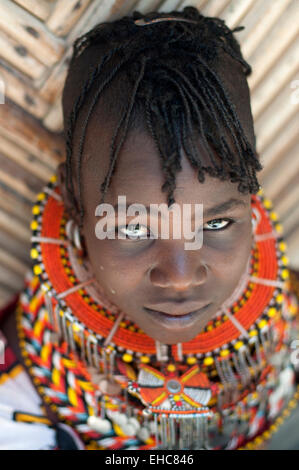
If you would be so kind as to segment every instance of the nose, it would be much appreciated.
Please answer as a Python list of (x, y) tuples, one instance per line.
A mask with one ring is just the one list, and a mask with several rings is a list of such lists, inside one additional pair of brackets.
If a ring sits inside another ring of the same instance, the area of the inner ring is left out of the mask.
[(185, 291), (191, 288), (205, 283), (208, 275), (208, 269), (206, 265), (203, 261), (199, 250), (186, 250), (182, 249), (178, 250), (169, 251), (166, 257), (161, 257), (159, 262), (152, 267), (149, 274), (150, 280), (153, 285), (157, 287), (170, 288), (177, 291)]

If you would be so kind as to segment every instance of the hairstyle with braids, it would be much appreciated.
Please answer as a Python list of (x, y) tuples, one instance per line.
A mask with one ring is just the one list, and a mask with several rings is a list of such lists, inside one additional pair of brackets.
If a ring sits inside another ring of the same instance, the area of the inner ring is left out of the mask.
[[(190, 7), (168, 13), (153, 12), (143, 15), (137, 11), (114, 22), (101, 23), (75, 41), (63, 94), (64, 125), (66, 144), (66, 186), (74, 204), (80, 214), (80, 228), (82, 228), (84, 212), (82, 201), (81, 174), (82, 158), (88, 123), (99, 100), (109, 87), (113, 90), (108, 119), (113, 116), (118, 119), (110, 147), (110, 162), (108, 171), (100, 188), (103, 202), (116, 166), (116, 161), (129, 130), (143, 126), (153, 138), (160, 157), (165, 180), (161, 190), (167, 193), (168, 208), (174, 201), (175, 175), (181, 168), (179, 149), (183, 148), (192, 166), (197, 172), (199, 182), (205, 182), (205, 173), (223, 180), (239, 183), (238, 188), (241, 193), (256, 193), (260, 188), (255, 172), (262, 169), (255, 147), (248, 140), (242, 127), (233, 101), (221, 78), (224, 59), (233, 61), (238, 72), (236, 87), (243, 79), (243, 90), (248, 89), (246, 78), (251, 72), (251, 67), (242, 56), (239, 44), (232, 33), (245, 28), (240, 26), (231, 31), (221, 19), (202, 16), (196, 8)], [(194, 139), (196, 133), (201, 138), (210, 160), (210, 165), (204, 166)], [(73, 141), (75, 129), (80, 113), (82, 121), (76, 161), (74, 162)], [(157, 21), (147, 25), (147, 21), (168, 16), (193, 20), (193, 22), (179, 21)], [(73, 177), (73, 165), (77, 168), (78, 200), (75, 196)], [(249, 125), (253, 129), (250, 100), (245, 104)], [(122, 81), (126, 93), (115, 86), (118, 79)], [(224, 130), (229, 134), (234, 150), (228, 143)], [(144, 19), (145, 25), (141, 27), (134, 21)], [(113, 103), (117, 103), (117, 109), (113, 112)]]

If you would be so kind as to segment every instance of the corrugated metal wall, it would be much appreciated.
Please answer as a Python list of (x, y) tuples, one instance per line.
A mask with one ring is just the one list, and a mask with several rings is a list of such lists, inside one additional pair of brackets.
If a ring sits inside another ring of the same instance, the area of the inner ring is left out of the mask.
[(167, 0), (163, 1), (149, 0), (0, 0), (0, 93), (5, 91), (5, 99), (0, 108), (0, 306), (22, 287), (24, 273), (29, 265), (31, 205), (40, 189), (64, 157), (64, 147), (60, 132), (62, 128), (61, 94), (73, 40), (99, 22), (120, 17), (135, 9), (144, 12), (156, 9), (165, 12), (191, 5), (201, 8), (202, 13), (208, 16), (218, 16), (224, 19), (230, 28), (242, 24), (247, 28), (237, 34), (246, 60), (252, 65), (253, 73), (249, 80), (258, 147), (265, 168), (260, 177), (266, 193), (274, 201), (279, 216), (284, 226), (292, 266), (299, 268), (299, 166), (298, 117), (299, 95), (298, 44), (299, 0), (209, 0), (187, 1)]

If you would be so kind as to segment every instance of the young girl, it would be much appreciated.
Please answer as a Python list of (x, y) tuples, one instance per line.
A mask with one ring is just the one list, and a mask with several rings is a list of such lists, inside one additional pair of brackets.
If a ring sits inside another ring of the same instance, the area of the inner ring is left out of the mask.
[[(295, 405), (299, 394), (296, 388), (297, 302), (290, 281), (280, 224), (270, 202), (262, 192), (255, 173), (262, 169), (256, 149), (247, 78), (251, 71), (233, 34), (242, 28), (229, 29), (221, 19), (202, 16), (195, 7), (186, 7), (182, 12), (134, 14), (111, 23), (102, 23), (76, 41), (63, 93), (63, 104), (67, 158), (38, 197), (33, 209), (31, 256), (35, 263), (16, 305), (11, 305), (2, 314), (3, 339), (6, 344), (0, 384), (0, 447), (35, 449), (252, 449), (267, 445), (274, 432)], [(124, 215), (118, 206), (119, 196), (125, 196), (126, 207), (133, 203), (147, 207), (164, 204), (169, 212), (173, 204), (181, 210), (191, 207), (187, 221), (196, 220), (195, 204), (202, 206), (202, 245), (197, 249), (186, 249), (184, 236), (152, 236), (152, 223), (161, 228), (163, 215), (150, 211), (143, 223), (133, 223), (133, 213)], [(104, 203), (114, 210), (114, 237), (99, 236), (96, 227), (105, 220), (98, 208)]]

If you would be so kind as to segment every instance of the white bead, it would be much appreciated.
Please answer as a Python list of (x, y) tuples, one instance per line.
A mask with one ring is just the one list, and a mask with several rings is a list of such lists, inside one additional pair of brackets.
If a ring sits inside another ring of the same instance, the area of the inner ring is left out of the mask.
[(150, 421), (149, 423), (149, 427), (151, 434), (154, 434), (156, 431), (156, 427), (157, 427), (155, 422), (154, 421)]
[(140, 428), (140, 424), (138, 420), (136, 418), (132, 417), (128, 419), (128, 424), (130, 424), (135, 427), (135, 429), (137, 432)]
[(111, 412), (109, 417), (110, 417), (114, 422), (122, 427), (122, 426), (127, 424), (128, 419), (126, 415), (122, 413), (118, 412)]
[(104, 434), (108, 432), (112, 429), (111, 423), (107, 419), (103, 419), (99, 417), (93, 416), (89, 416), (87, 422), (88, 426), (95, 431), (100, 432), (98, 433)]
[(150, 437), (150, 433), (148, 429), (146, 427), (142, 427), (142, 429), (141, 427), (137, 434), (137, 437), (141, 440), (145, 442)]
[(128, 436), (132, 436), (135, 435), (136, 431), (134, 426), (130, 424), (126, 424), (122, 426), (121, 427), (121, 428), (124, 434)]

